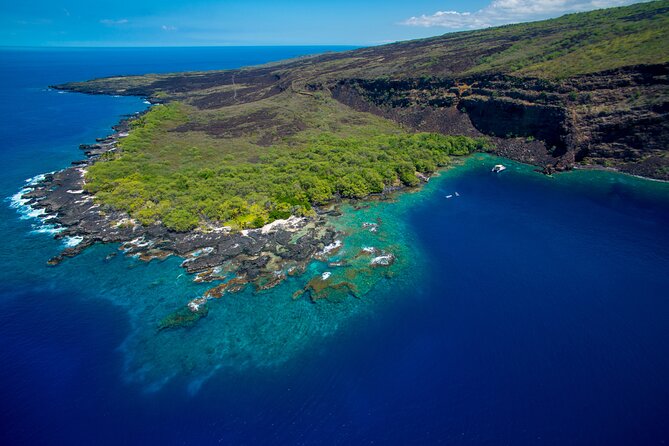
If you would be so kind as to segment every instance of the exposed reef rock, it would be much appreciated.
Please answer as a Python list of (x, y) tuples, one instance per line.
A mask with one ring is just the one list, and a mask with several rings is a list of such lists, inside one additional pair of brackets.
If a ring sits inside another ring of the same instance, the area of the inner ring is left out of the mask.
[(209, 311), (203, 301), (198, 304), (190, 304), (186, 307), (178, 310), (165, 317), (158, 325), (158, 331), (181, 328), (186, 328), (191, 327), (197, 323), (202, 318), (207, 316)]
[[(317, 258), (326, 259), (337, 251), (341, 245), (336, 232), (324, 224), (324, 217), (301, 218), (293, 217), (272, 222), (262, 228), (231, 233), (225, 230), (179, 232), (171, 231), (159, 223), (147, 226), (137, 223), (126, 214), (96, 203), (93, 196), (84, 190), (86, 167), (106, 152), (115, 150), (118, 139), (124, 137), (125, 121), (114, 135), (100, 140), (98, 144), (81, 146), (88, 158), (67, 169), (46, 175), (26, 186), (21, 195), (24, 204), (41, 211), (41, 218), (60, 228), (56, 238), (76, 238), (78, 244), (67, 248), (47, 262), (54, 266), (68, 257), (73, 257), (94, 243), (121, 243), (120, 248), (126, 255), (135, 256), (144, 261), (161, 260), (174, 254), (183, 258), (182, 267), (189, 273), (196, 275), (194, 280), (204, 282), (220, 281), (231, 275), (235, 277), (209, 290), (202, 299), (219, 298), (226, 292), (239, 292), (250, 283), (258, 290), (264, 290), (278, 285), (291, 273), (302, 271), (310, 260)], [(168, 317), (160, 323), (159, 329), (190, 326), (206, 314), (201, 308), (202, 302), (196, 299), (185, 308)]]
[(350, 295), (357, 296), (359, 291), (354, 283), (345, 280), (337, 281), (328, 274), (315, 277), (309, 281), (303, 290), (299, 290), (293, 294), (293, 298), (297, 298), (304, 294), (308, 295), (310, 299), (314, 302), (321, 299), (327, 299), (331, 301), (336, 301), (345, 298)]

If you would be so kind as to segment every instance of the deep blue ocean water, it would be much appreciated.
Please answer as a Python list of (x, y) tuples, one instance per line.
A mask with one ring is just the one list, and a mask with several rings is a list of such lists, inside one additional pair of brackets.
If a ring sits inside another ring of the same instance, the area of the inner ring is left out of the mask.
[[(548, 179), (528, 167), (503, 160), (510, 168), (497, 176), (488, 171), (499, 159), (477, 156), (432, 180), (424, 190), (365, 212), (395, 219), (420, 263), (402, 279), (403, 286), (378, 287), (365, 298), (378, 303), (359, 317), (341, 318), (341, 310), (314, 315), (314, 305), (282, 298), (280, 289), (266, 296), (238, 296), (239, 302), (222, 303), (195, 330), (168, 338), (170, 351), (161, 351), (140, 336), (133, 342), (138, 319), (153, 316), (151, 302), (159, 307), (203, 291), (182, 275), (176, 259), (146, 265), (120, 256), (106, 263), (103, 258), (116, 247), (95, 247), (53, 269), (44, 262), (64, 246), (41, 232), (35, 219), (22, 219), (6, 200), (0, 208), (1, 259), (0, 284), (0, 444), (491, 444), (667, 444), (669, 437), (669, 186), (606, 172), (575, 172)], [(141, 99), (62, 94), (46, 89), (49, 84), (107, 75), (227, 68), (317, 52), (325, 48), (275, 48), (0, 50), (0, 191), (5, 198), (17, 193), (27, 177), (64, 167), (81, 156), (76, 146), (106, 135), (120, 116), (144, 109)], [(271, 332), (262, 332), (255, 326), (235, 333), (241, 343), (264, 348), (246, 369), (223, 367), (201, 380), (180, 370), (159, 386), (129, 375), (128, 363), (164, 364), (181, 357), (197, 371), (202, 362), (197, 336), (216, 336), (206, 329), (232, 314), (251, 319), (257, 316)], [(285, 331), (284, 319), (310, 318), (298, 336)], [(285, 341), (270, 345), (266, 337), (287, 336)], [(285, 354), (287, 359), (273, 364), (271, 358)], [(259, 299), (249, 306), (240, 301)]]

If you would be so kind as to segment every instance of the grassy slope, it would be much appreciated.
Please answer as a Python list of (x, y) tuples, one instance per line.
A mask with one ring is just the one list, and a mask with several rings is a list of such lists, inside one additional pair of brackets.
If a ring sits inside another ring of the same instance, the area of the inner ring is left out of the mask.
[[(295, 59), (242, 69), (240, 73), (262, 70), (281, 75), (298, 84), (326, 79), (433, 76), (462, 77), (486, 72), (536, 76), (545, 78), (566, 77), (639, 64), (657, 64), (669, 62), (669, 0), (662, 0), (628, 6), (567, 15), (554, 19), (465, 32), (451, 33), (431, 38), (402, 42), (350, 51)], [(92, 92), (116, 93), (135, 88), (166, 98), (206, 92), (196, 81), (204, 72), (171, 74), (105, 78), (87, 82), (67, 84), (70, 87)], [(187, 82), (176, 93), (159, 82), (177, 78)], [(214, 89), (224, 88), (223, 84), (217, 84)]]
[(562, 78), (632, 65), (661, 63), (669, 61), (669, 2), (661, 1), (595, 11), (582, 14), (570, 14), (557, 19), (491, 29), (487, 31), (491, 35), (511, 40), (516, 36), (524, 36), (506, 50), (481, 60), (469, 72), (493, 71), (506, 72), (515, 75), (527, 75), (545, 78)]
[(154, 110), (122, 145), (123, 151), (92, 167), (88, 175), (89, 186), (101, 202), (124, 209), (147, 224), (160, 219), (174, 229), (189, 229), (196, 225), (227, 224), (236, 227), (256, 226), (289, 213), (309, 213), (310, 203), (325, 201), (336, 194), (358, 197), (379, 190), (379, 176), (383, 185), (415, 183), (414, 171), (427, 172), (447, 162), (448, 153), (464, 153), (475, 147), (474, 141), (431, 138), (437, 149), (421, 151), (414, 145), (421, 140), (409, 137), (396, 123), (350, 109), (329, 97), (327, 88), (315, 94), (308, 86), (315, 83), (325, 84), (345, 78), (412, 77), (426, 76), (463, 77), (489, 72), (548, 78), (559, 78), (636, 64), (663, 63), (669, 61), (669, 1), (660, 1), (561, 17), (557, 19), (488, 29), (306, 58), (231, 71), (109, 78), (66, 86), (85, 92), (140, 94), (174, 104)]

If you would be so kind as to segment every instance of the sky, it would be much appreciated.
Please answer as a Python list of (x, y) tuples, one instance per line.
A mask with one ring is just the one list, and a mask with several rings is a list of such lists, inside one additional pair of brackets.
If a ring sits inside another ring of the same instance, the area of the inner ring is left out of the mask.
[(329, 1), (309, 0), (190, 0), (186, 2), (175, 0), (116, 0), (110, 1), (82, 0), (3, 0), (0, 5), (0, 46), (208, 46), (233, 45), (375, 45), (397, 41), (438, 35), (453, 31), (466, 30), (556, 17), (567, 13), (635, 3), (634, 0), (348, 0)]

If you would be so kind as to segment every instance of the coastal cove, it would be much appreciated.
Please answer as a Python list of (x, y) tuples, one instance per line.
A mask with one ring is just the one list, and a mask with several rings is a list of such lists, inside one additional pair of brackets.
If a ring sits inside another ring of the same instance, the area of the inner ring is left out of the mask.
[[(203, 294), (212, 285), (194, 283), (175, 256), (147, 262), (120, 254), (118, 244), (97, 244), (52, 268), (45, 263), (63, 248), (63, 242), (42, 233), (35, 219), (21, 219), (7, 200), (2, 209), (3, 263), (0, 309), (0, 359), (7, 365), (0, 373), (3, 425), (0, 438), (35, 444), (90, 441), (99, 444), (138, 443), (317, 443), (334, 435), (352, 442), (483, 443), (535, 444), (539, 438), (549, 443), (603, 444), (618, 441), (653, 443), (669, 438), (663, 415), (669, 410), (669, 389), (663, 377), (669, 373), (666, 293), (669, 264), (669, 185), (610, 172), (574, 171), (549, 177), (534, 172), (534, 167), (487, 155), (473, 154), (414, 191), (393, 195), (392, 200), (346, 204), (328, 222), (344, 235), (338, 257), (354, 258), (368, 246), (394, 255), (395, 261), (385, 274), (356, 277), (361, 296), (316, 301), (293, 295), (315, 277), (337, 278), (345, 270), (321, 261), (310, 262), (304, 274), (291, 277), (272, 289), (255, 293), (250, 288), (208, 303), (208, 314), (191, 328), (157, 331), (163, 317)], [(15, 111), (4, 105), (2, 135), (13, 143), (1, 152), (8, 169), (0, 184), (5, 198), (15, 195), (27, 177), (62, 168), (81, 156), (76, 147), (106, 134), (121, 115), (137, 112), (146, 106), (138, 98), (90, 96), (42, 90), (48, 84), (105, 75), (108, 55), (59, 52), (14, 52), (15, 78), (3, 79), (20, 93), (3, 88), (3, 104), (32, 100)], [(299, 50), (277, 48), (260, 56), (252, 50), (201, 49), (203, 60), (224, 59), (220, 66), (164, 63), (162, 71), (231, 67), (287, 57)], [(40, 72), (21, 85), (40, 58), (72, 62), (58, 73)], [(137, 74), (156, 70), (139, 56), (134, 61)], [(133, 57), (118, 50), (117, 70), (131, 72), (122, 62)], [(508, 166), (500, 175), (489, 172), (499, 162)], [(81, 73), (96, 60), (101, 71)]]

